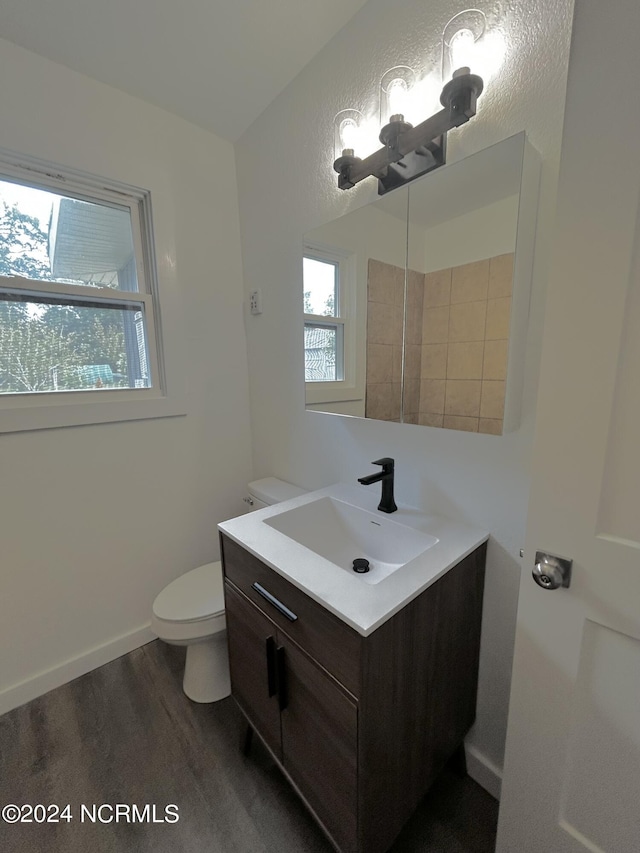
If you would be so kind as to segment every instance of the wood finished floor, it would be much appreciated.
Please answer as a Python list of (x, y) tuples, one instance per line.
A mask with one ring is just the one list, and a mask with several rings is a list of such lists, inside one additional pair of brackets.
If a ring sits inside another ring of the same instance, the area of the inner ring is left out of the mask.
[[(71, 804), (73, 823), (12, 825), (0, 822), (0, 850), (9, 853), (193, 853), (331, 853), (332, 848), (256, 738), (249, 758), (239, 748), (244, 729), (241, 716), (231, 698), (211, 705), (196, 705), (185, 698), (181, 686), (184, 650), (155, 641), (0, 718), (0, 804)], [(490, 853), (494, 850), (498, 803), (471, 780), (445, 771), (394, 844), (391, 853)], [(80, 823), (80, 804), (156, 804), (158, 817), (169, 803), (178, 805), (180, 818), (176, 824)]]

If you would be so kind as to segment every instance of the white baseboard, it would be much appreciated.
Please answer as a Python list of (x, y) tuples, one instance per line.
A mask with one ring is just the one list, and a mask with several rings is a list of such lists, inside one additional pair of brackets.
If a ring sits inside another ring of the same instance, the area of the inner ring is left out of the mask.
[(465, 744), (465, 748), (467, 763), (467, 769), (468, 775), (496, 799), (499, 801), (501, 794), (502, 770), (495, 765), (475, 747), (471, 745)]
[(149, 622), (131, 632), (119, 636), (102, 645), (94, 647), (79, 655), (47, 670), (40, 672), (29, 678), (0, 691), (0, 715), (28, 702), (135, 649), (155, 639), (156, 635), (151, 630)]

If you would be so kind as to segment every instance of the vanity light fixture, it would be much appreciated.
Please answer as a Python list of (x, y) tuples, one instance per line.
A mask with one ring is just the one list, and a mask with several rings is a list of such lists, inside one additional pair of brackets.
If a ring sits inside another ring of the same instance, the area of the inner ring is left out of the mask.
[[(407, 66), (396, 66), (385, 73), (380, 84), (380, 112), (382, 127), (379, 137), (382, 147), (363, 159), (356, 156), (358, 150), (353, 146), (343, 144), (347, 138), (339, 133), (339, 125), (345, 121), (347, 113), (358, 113), (358, 126), (362, 128), (363, 118), (357, 110), (346, 110), (336, 116), (336, 158), (332, 167), (338, 174), (338, 188), (349, 189), (368, 176), (377, 176), (379, 196), (403, 185), (446, 163), (446, 136), (448, 131), (462, 125), (476, 114), (476, 102), (483, 89), (483, 78), (471, 73), (469, 65), (456, 65), (442, 91), (439, 99), (444, 108), (414, 127), (405, 118), (411, 92), (416, 80), (415, 72)], [(443, 35), (443, 70), (470, 54), (469, 50), (485, 32), (484, 16), (481, 12), (482, 30), (477, 29), (474, 15), (462, 17), (479, 10), (467, 10), (451, 19)]]

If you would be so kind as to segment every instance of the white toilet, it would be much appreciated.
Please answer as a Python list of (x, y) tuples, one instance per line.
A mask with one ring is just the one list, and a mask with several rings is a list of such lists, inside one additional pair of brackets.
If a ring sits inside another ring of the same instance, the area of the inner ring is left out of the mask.
[[(230, 691), (222, 569), (220, 562), (212, 562), (194, 569), (179, 577), (162, 590), (153, 603), (151, 626), (155, 634), (166, 643), (187, 647), (183, 688), (186, 695), (195, 702), (204, 703), (217, 701), (229, 695)], [(249, 497), (245, 499), (253, 511), (304, 494), (304, 490), (276, 478), (270, 477), (249, 483)]]

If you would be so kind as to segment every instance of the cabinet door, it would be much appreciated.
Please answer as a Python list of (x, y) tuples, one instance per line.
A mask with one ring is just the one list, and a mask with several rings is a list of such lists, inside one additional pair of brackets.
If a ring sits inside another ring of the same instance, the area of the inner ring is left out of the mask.
[(276, 685), (275, 657), (276, 653), (276, 627), (257, 608), (232, 589), (227, 582), (225, 586), (226, 617), (232, 694), (252, 724), (278, 759), (282, 762), (280, 716)]
[(279, 632), (278, 659), (281, 704), (283, 708), (281, 714), (283, 765), (319, 819), (343, 851), (355, 851), (357, 847), (357, 707), (327, 674), (305, 654)]

